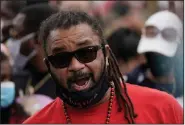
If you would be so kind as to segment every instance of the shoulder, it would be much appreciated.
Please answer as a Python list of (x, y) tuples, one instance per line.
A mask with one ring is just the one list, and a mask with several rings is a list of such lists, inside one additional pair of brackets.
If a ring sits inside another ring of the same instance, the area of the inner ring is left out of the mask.
[(135, 85), (127, 83), (126, 84), (127, 89), (128, 93), (128, 94), (133, 101), (135, 100), (142, 101), (142, 100), (145, 101), (147, 100), (147, 102), (152, 103), (158, 102), (157, 103), (157, 104), (170, 103), (175, 103), (177, 102), (175, 98), (171, 95), (165, 92), (159, 90), (146, 87), (138, 86), (140, 85)]
[(146, 87), (142, 87), (137, 85), (133, 85), (128, 83), (126, 83), (128, 94), (132, 101), (135, 106), (136, 109), (141, 110), (145, 110), (145, 112), (150, 112), (151, 116), (153, 111), (162, 117), (160, 117), (164, 123), (182, 123), (183, 121), (183, 109), (177, 101), (173, 96), (165, 92), (160, 91), (155, 89), (153, 89)]
[[(39, 124), (48, 123), (56, 122), (58, 121), (53, 121), (54, 119), (52, 118), (56, 117), (56, 112), (58, 117), (59, 115), (61, 118), (62, 107), (62, 103), (63, 103), (61, 99), (60, 98), (56, 98), (56, 99), (41, 110), (32, 116), (27, 119), (27, 120), (22, 123), (25, 124), (36, 124), (41, 123)], [(59, 112), (60, 110), (61, 108), (61, 112)]]

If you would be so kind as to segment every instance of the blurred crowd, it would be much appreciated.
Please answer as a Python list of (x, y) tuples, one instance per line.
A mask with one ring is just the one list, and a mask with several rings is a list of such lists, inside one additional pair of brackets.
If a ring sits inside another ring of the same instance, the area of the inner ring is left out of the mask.
[(60, 11), (68, 10), (79, 11), (84, 11), (94, 17), (101, 22), (106, 40), (114, 54), (124, 79), (129, 84), (134, 84), (155, 89), (169, 93), (177, 99), (183, 107), (184, 78), (183, 80), (183, 47), (184, 43), (183, 38), (183, 27), (182, 22), (184, 22), (183, 17), (183, 1), (79, 1), (35, 0), (9, 1), (5, 0), (1, 0), (1, 54), (0, 58), (1, 66), (1, 123), (10, 123), (12, 124), (21, 123), (28, 117), (32, 115), (56, 98), (55, 91), (55, 85), (49, 73), (48, 72), (43, 59), (45, 55), (41, 45), (42, 41), (38, 41), (38, 34), (40, 23), (51, 15)]

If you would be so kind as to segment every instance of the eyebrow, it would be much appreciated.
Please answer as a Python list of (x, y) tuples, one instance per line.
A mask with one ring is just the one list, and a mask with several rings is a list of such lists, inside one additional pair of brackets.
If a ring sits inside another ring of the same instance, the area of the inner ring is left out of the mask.
[[(75, 45), (79, 47), (88, 45), (92, 45), (92, 42), (91, 41), (93, 40), (89, 39), (85, 39), (80, 41)], [(65, 50), (65, 47), (61, 46), (57, 46), (53, 48), (52, 51), (53, 55), (55, 53), (61, 52)]]
[(62, 47), (55, 47), (52, 51), (52, 53), (57, 53), (63, 51), (65, 49)]
[(80, 41), (75, 45), (79, 46), (83, 46), (87, 45), (92, 44), (92, 40), (90, 39), (85, 39), (81, 41)]

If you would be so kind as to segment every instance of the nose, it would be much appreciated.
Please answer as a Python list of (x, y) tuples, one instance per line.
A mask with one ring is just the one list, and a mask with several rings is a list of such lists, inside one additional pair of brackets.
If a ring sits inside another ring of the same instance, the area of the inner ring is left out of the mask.
[(75, 57), (73, 57), (69, 66), (68, 69), (70, 72), (78, 71), (84, 68), (86, 66), (84, 64), (79, 62)]

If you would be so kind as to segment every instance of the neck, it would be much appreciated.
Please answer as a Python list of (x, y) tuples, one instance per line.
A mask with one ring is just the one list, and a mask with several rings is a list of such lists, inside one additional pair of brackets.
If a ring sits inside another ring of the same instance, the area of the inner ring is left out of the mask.
[(109, 88), (105, 94), (105, 95), (99, 102), (92, 106), (96, 106), (105, 102), (109, 100), (111, 91), (111, 88)]
[(118, 59), (119, 68), (123, 76), (124, 75), (128, 72), (128, 66), (126, 62), (120, 59), (119, 61)]
[(153, 76), (150, 70), (148, 70), (147, 73), (147, 77), (151, 80), (157, 83), (162, 83), (162, 84), (166, 83), (164, 84), (170, 83), (174, 83), (175, 81), (175, 80), (174, 76), (172, 72), (167, 76), (161, 76), (157, 77)]
[(122, 60), (118, 61), (119, 63), (119, 68), (122, 74), (123, 75), (124, 75), (133, 71), (135, 67), (139, 66), (139, 65), (138, 61), (134, 58), (132, 58), (126, 62)]

